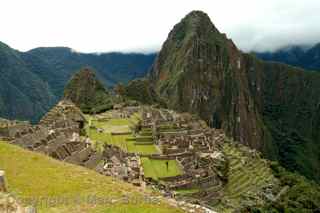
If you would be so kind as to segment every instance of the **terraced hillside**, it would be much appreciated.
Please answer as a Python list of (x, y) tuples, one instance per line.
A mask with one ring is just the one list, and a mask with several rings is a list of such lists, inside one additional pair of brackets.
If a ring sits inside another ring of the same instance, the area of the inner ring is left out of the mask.
[(138, 122), (139, 118), (139, 114), (135, 114), (128, 118), (105, 118), (111, 116), (112, 112), (107, 112), (99, 115), (100, 119), (94, 116), (86, 116), (90, 119), (89, 125), (87, 128), (87, 133), (90, 138), (96, 143), (98, 147), (107, 144), (118, 146), (120, 148), (125, 152), (132, 153), (136, 153), (148, 155), (149, 154), (157, 154), (159, 151), (153, 143), (152, 139), (147, 131), (142, 132), (141, 135), (133, 135), (132, 130), (133, 126)]
[(142, 191), (131, 185), (99, 174), (93, 171), (77, 166), (61, 162), (40, 154), (28, 151), (4, 142), (0, 142), (0, 169), (5, 170), (8, 184), (10, 192), (17, 196), (22, 203), (27, 204), (38, 204), (39, 212), (54, 212), (65, 213), (92, 212), (156, 212), (162, 213), (173, 212), (182, 212), (165, 203), (164, 200), (150, 202), (150, 198), (155, 195), (148, 191)]
[(221, 204), (217, 208), (222, 211), (228, 211), (228, 209), (234, 209), (234, 207), (261, 204), (265, 202), (265, 198), (263, 193), (267, 193), (267, 188), (271, 186), (273, 187), (279, 184), (278, 179), (274, 177), (274, 176), (268, 162), (264, 159), (260, 158), (260, 154), (240, 144), (233, 142), (234, 143), (229, 142), (224, 144), (224, 151), (228, 157), (229, 161), (229, 168), (228, 181), (226, 185), (223, 190), (223, 196)]
[[(97, 149), (102, 150), (105, 144), (114, 145), (118, 147), (126, 153), (133, 153), (142, 155), (141, 159), (141, 163), (144, 170), (144, 177), (156, 180), (159, 178), (170, 177), (176, 176), (182, 174), (181, 168), (180, 167), (176, 160), (159, 160), (149, 159), (148, 155), (158, 154), (161, 152), (158, 147), (154, 144), (152, 136), (152, 130), (149, 128), (142, 128), (139, 132), (134, 134), (133, 131), (134, 126), (138, 123), (141, 118), (141, 113), (136, 113), (128, 118), (115, 118), (113, 114), (117, 113), (111, 111), (95, 116), (91, 116), (87, 115), (88, 120), (90, 121), (87, 130), (88, 137), (93, 140), (96, 145)], [(166, 169), (166, 164), (168, 161), (168, 169)]]

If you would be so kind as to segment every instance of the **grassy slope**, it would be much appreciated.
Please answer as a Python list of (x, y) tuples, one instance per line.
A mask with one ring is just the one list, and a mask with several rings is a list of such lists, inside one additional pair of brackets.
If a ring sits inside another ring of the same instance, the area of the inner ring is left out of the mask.
[(130, 201), (138, 199), (140, 204), (136, 205), (123, 203), (110, 204), (106, 206), (100, 205), (94, 206), (84, 202), (76, 206), (59, 206), (55, 207), (49, 206), (42, 206), (39, 212), (118, 212), (181, 212), (163, 203), (158, 204), (147, 202), (142, 197), (149, 196), (151, 192), (139, 192), (138, 189), (126, 183), (114, 180), (112, 178), (100, 175), (93, 171), (77, 166), (61, 162), (40, 154), (28, 151), (0, 141), (0, 168), (6, 171), (9, 190), (20, 198), (59, 197), (76, 198), (79, 196), (85, 198), (91, 195), (96, 195), (108, 199), (121, 199), (125, 195), (130, 196)]
[[(93, 129), (89, 129), (89, 136), (92, 140), (97, 141), (98, 141), (97, 145), (98, 144), (102, 145), (104, 143), (111, 144), (117, 146), (123, 150), (123, 151), (131, 153), (152, 154), (158, 153), (158, 151), (154, 145), (153, 144), (149, 145), (137, 145), (136, 146), (134, 137), (131, 135), (112, 135), (109, 133), (100, 133)], [(98, 142), (102, 142), (102, 144), (100, 143)]]

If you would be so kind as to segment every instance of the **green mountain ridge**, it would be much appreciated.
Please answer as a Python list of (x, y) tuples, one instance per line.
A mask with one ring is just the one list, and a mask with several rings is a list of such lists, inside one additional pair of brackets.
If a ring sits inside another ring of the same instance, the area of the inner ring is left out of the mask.
[(12, 49), (8, 46), (0, 42), (0, 102), (1, 116), (8, 118), (24, 118), (32, 120), (37, 120), (49, 109), (51, 105), (55, 103), (57, 99), (52, 93), (48, 84), (44, 82), (35, 74), (30, 71), (18, 51)]
[(0, 117), (11, 119), (28, 120), (35, 123), (62, 97), (64, 88), (71, 76), (80, 69), (87, 66), (91, 67), (97, 71), (97, 75), (104, 85), (112, 86), (120, 82), (125, 83), (137, 77), (143, 77), (148, 70), (154, 59), (155, 54), (123, 53), (110, 53), (92, 54), (78, 53), (69, 48), (63, 47), (49, 47), (37, 48), (24, 53), (13, 49), (7, 45), (0, 42)]
[(253, 148), (261, 151), (270, 159), (279, 160), (282, 165), (292, 171), (297, 171), (310, 178), (320, 182), (320, 150), (319, 133), (320, 122), (319, 118), (320, 110), (319, 106), (320, 74), (315, 72), (304, 72), (304, 70), (283, 64), (263, 62), (252, 55), (242, 53), (231, 40), (217, 30), (207, 15), (200, 11), (193, 11), (177, 24), (170, 33), (154, 63), (149, 78), (154, 89), (161, 98), (165, 99), (169, 107), (178, 111), (184, 111), (198, 114), (203, 119), (212, 127), (224, 129), (226, 133), (238, 141)]

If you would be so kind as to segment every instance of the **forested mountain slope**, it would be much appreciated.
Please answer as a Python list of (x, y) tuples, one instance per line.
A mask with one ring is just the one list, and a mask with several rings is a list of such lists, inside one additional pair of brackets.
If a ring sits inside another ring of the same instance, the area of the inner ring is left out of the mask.
[(142, 77), (146, 74), (155, 57), (155, 54), (146, 54), (127, 53), (129, 54), (117, 53), (87, 54), (76, 52), (69, 48), (62, 47), (42, 48), (38, 48), (25, 52), (20, 52), (11, 48), (5, 44), (0, 43), (0, 117), (12, 119), (28, 120), (35, 122), (55, 104), (63, 95), (63, 91), (66, 84), (74, 73), (83, 67), (91, 67), (97, 71), (97, 76), (104, 84), (104, 86), (112, 86), (119, 82), (126, 83), (130, 80), (135, 78)]

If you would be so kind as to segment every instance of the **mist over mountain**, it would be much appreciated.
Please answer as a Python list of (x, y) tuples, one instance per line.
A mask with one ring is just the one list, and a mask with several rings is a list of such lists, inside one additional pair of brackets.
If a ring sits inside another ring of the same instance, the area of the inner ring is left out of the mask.
[(308, 46), (298, 46), (300, 45), (286, 47), (273, 52), (255, 52), (254, 54), (258, 57), (264, 60), (284, 63), (295, 66), (303, 68), (309, 70), (320, 70), (320, 43), (310, 47)]

